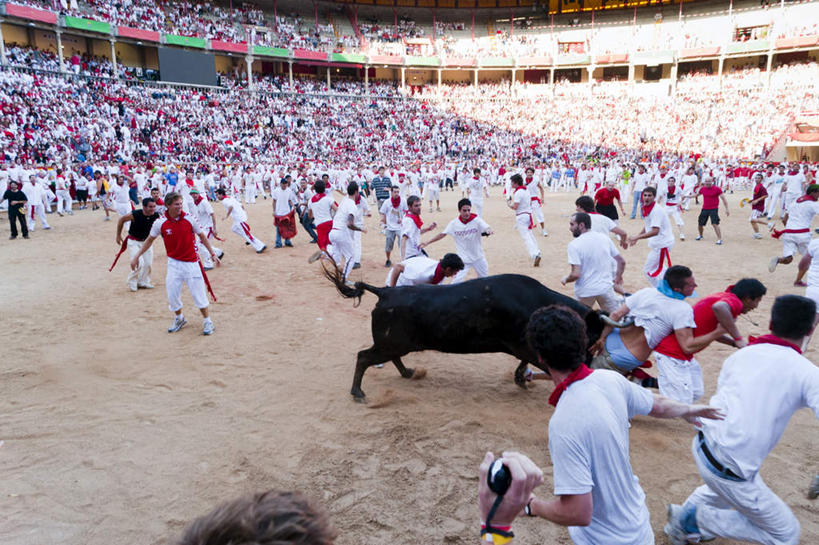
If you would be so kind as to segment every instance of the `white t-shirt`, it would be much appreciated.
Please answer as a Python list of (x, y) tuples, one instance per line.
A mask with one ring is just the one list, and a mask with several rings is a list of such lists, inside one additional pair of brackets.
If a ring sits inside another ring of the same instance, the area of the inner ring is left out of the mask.
[(656, 202), (650, 214), (644, 218), (645, 229), (648, 233), (655, 227), (659, 227), (659, 231), (657, 235), (647, 239), (649, 248), (655, 249), (670, 248), (674, 245), (674, 237), (671, 229), (671, 225), (664, 207)]
[(693, 308), (683, 300), (671, 298), (659, 292), (656, 288), (648, 287), (641, 290), (626, 298), (625, 303), (629, 310), (629, 315), (635, 317), (635, 325), (643, 327), (646, 340), (649, 347), (653, 349), (663, 339), (674, 331), (688, 327), (696, 328), (694, 317)]
[(119, 204), (126, 204), (130, 201), (129, 193), (129, 189), (128, 185), (124, 183), (120, 185), (116, 183), (109, 184), (109, 191), (112, 196), (112, 202)]
[(231, 208), (232, 208), (230, 215), (234, 223), (246, 222), (248, 216), (241, 204), (235, 197), (225, 197), (221, 202), (226, 211)]
[(275, 210), (274, 212), (276, 216), (284, 216), (288, 214), (292, 208), (292, 207), (296, 205), (298, 201), (294, 192), (289, 188), (284, 188), (278, 186), (272, 191), (271, 198), (276, 201)]
[(339, 230), (348, 235), (352, 235), (352, 231), (348, 227), (349, 216), (353, 216), (353, 221), (354, 221), (358, 210), (354, 200), (348, 196), (343, 199), (340, 204), (333, 219), (333, 223), (332, 228)]
[(516, 215), (527, 214), (531, 214), (531, 198), (529, 193), (525, 186), (519, 186), (523, 188), (514, 190), (512, 200), (518, 205), (515, 211)]
[(476, 216), (465, 224), (458, 218), (452, 219), (442, 233), (452, 236), (454, 240), (457, 253), (465, 263), (473, 263), (485, 258), (481, 243), (482, 233), (489, 231), (490, 227), (482, 218)]
[(576, 298), (589, 297), (608, 293), (613, 287), (613, 273), (612, 260), (619, 254), (610, 237), (593, 231), (587, 231), (571, 241), (567, 248), (569, 265), (579, 265), (581, 269), (580, 278), (575, 282), (574, 291)]
[(554, 469), (554, 495), (581, 495), (591, 492), (594, 508), (590, 524), (585, 527), (569, 527), (569, 535), (576, 545), (642, 545), (654, 542), (643, 491), (630, 463), (629, 450), (629, 420), (637, 415), (648, 415), (653, 406), (653, 396), (651, 392), (632, 383), (616, 372), (608, 370), (596, 370), (588, 377), (569, 386), (560, 398), (550, 420), (548, 429), (549, 449)]
[(402, 221), (408, 209), (405, 200), (402, 198), (398, 207), (396, 208), (392, 206), (391, 199), (387, 199), (382, 205), (380, 211), (386, 218), (386, 229), (392, 231), (401, 231), (402, 227)]
[(402, 242), (405, 235), (407, 239), (405, 250), (405, 259), (407, 259), (421, 254), (421, 251), (419, 247), (420, 239), (420, 229), (410, 217), (406, 216), (402, 221), (401, 230)]
[(589, 213), (591, 220), (591, 231), (608, 236), (612, 229), (616, 228), (616, 225), (613, 220), (606, 216), (598, 213)]
[(469, 198), (473, 203), (482, 201), (484, 197), (484, 192), (485, 182), (480, 178), (475, 179), (473, 175), (467, 182), (467, 187), (469, 191)]
[(790, 209), (786, 229), (810, 229), (814, 216), (819, 213), (819, 201), (813, 201), (809, 199), (801, 202), (795, 202)]
[(439, 263), (439, 261), (420, 255), (403, 261), (404, 270), (399, 276), (396, 282), (396, 287), (403, 286), (411, 286), (424, 284), (428, 284), (433, 277)]
[(333, 220), (331, 206), (335, 204), (332, 198), (325, 194), (326, 195), (317, 201), (313, 202), (312, 199), (309, 203), (309, 208), (312, 212), (315, 224), (319, 225)]
[(709, 404), (724, 410), (726, 417), (723, 421), (702, 420), (702, 429), (714, 456), (744, 478), (753, 478), (769, 453), (777, 444), (794, 412), (805, 407), (810, 407), (815, 416), (819, 418), (819, 368), (792, 348), (771, 344), (761, 343), (748, 346), (736, 352), (726, 359), (720, 371), (716, 393), (710, 400)]
[(213, 220), (212, 215), (214, 212), (212, 207), (206, 198), (202, 198), (198, 205), (193, 201), (193, 208), (195, 217), (200, 226), (204, 229), (207, 229), (213, 227)]
[(793, 198), (804, 194), (802, 185), (805, 181), (805, 176), (800, 172), (796, 174), (789, 174), (785, 176), (785, 181), (787, 184), (787, 188), (786, 193)]

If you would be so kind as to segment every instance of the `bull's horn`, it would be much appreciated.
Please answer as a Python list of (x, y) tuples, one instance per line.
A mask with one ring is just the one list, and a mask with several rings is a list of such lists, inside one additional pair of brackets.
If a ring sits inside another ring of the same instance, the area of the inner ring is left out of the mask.
[(634, 324), (635, 320), (634, 316), (627, 316), (619, 322), (615, 321), (605, 314), (601, 314), (600, 316), (603, 322), (613, 327), (617, 328), (621, 328), (628, 327)]

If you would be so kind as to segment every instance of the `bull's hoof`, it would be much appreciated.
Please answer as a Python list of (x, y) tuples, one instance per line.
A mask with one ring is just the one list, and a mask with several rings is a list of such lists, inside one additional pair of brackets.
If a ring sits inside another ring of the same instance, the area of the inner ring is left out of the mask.
[(527, 381), (525, 376), (526, 368), (520, 368), (520, 367), (516, 369), (514, 376), (514, 381), (516, 385), (526, 390), (526, 385)]
[(353, 401), (360, 404), (367, 404), (367, 400), (366, 396), (361, 395), (363, 396), (353, 396)]
[(415, 369), (411, 368), (405, 368), (405, 369), (401, 374), (402, 378), (409, 379), (413, 378), (415, 374)]
[(366, 397), (363, 391), (359, 388), (353, 388), (351, 391), (351, 395), (353, 396), (353, 400), (356, 402), (361, 403), (366, 403)]

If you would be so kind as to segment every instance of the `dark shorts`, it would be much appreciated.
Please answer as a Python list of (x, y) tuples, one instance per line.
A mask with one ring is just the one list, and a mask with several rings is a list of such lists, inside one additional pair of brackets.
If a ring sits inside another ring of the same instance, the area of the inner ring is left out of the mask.
[(87, 201), (88, 195), (88, 191), (86, 190), (82, 190), (78, 189), (77, 191), (76, 189), (76, 196), (78, 201), (83, 202)]
[(720, 219), (718, 213), (718, 209), (703, 209), (700, 213), (698, 219), (698, 225), (703, 226), (707, 224), (709, 217), (712, 225), (719, 225)]

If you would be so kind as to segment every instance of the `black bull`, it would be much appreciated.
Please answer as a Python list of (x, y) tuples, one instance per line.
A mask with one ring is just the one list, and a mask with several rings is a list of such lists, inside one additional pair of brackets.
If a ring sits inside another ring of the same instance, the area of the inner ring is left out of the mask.
[[(368, 367), (392, 360), (403, 378), (412, 378), (414, 370), (403, 365), (401, 357), (411, 352), (433, 350), (448, 353), (507, 353), (519, 359), (520, 363), (515, 372), (515, 382), (522, 386), (527, 363), (544, 369), (527, 343), (525, 333), (529, 318), (535, 310), (548, 305), (563, 305), (577, 312), (586, 324), (589, 347), (598, 340), (608, 318), (567, 296), (551, 290), (534, 279), (524, 275), (506, 274), (476, 279), (454, 285), (397, 287), (376, 287), (358, 281), (353, 287), (344, 283), (339, 270), (325, 267), (325, 274), (344, 297), (360, 299), (366, 290), (379, 297), (371, 317), (373, 346), (358, 353), (351, 393), (358, 402), (366, 398), (361, 386), (364, 373)], [(587, 362), (592, 357), (587, 352)]]

